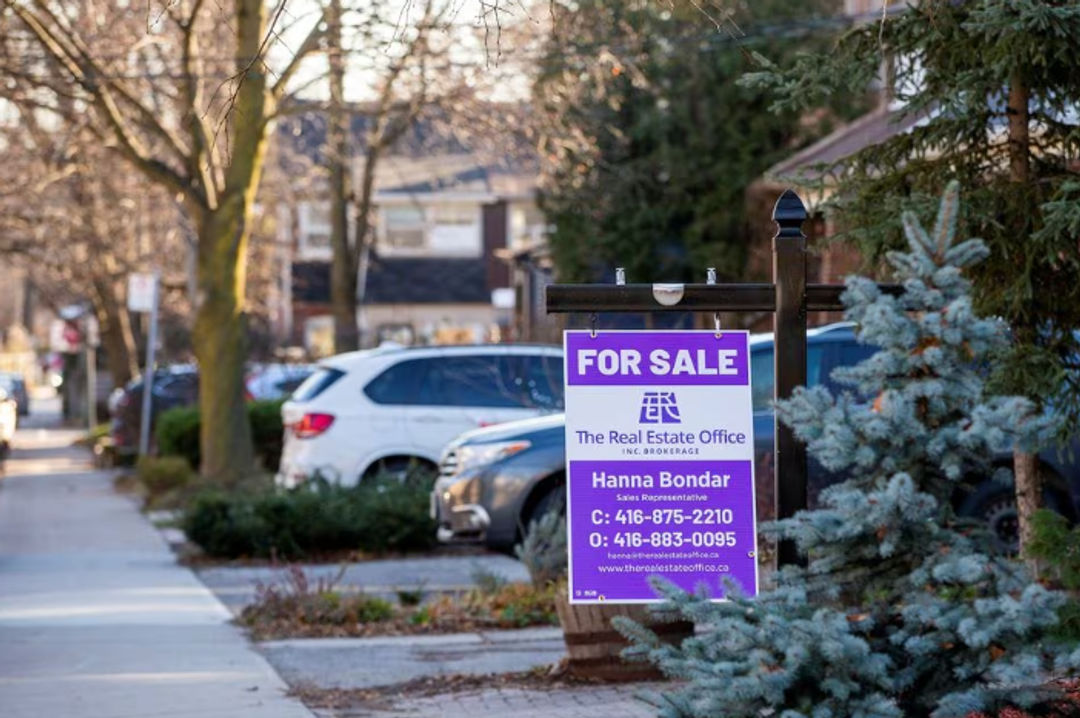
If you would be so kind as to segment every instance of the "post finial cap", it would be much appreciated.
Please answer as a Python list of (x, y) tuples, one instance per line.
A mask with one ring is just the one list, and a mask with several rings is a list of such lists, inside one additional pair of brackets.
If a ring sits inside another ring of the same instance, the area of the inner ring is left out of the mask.
[(776, 202), (772, 215), (773, 220), (782, 227), (801, 225), (808, 217), (807, 209), (796, 192), (789, 188), (785, 190)]

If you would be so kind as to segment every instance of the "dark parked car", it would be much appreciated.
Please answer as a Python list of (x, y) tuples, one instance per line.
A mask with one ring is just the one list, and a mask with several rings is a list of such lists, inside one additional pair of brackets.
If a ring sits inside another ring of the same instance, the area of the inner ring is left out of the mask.
[(253, 366), (245, 376), (245, 398), (250, 401), (259, 400), (272, 400), (283, 399), (291, 395), (315, 370), (317, 366), (310, 364), (290, 364), (274, 363)]
[[(519, 541), (525, 526), (553, 506), (560, 506), (565, 488), (565, 439), (563, 414), (470, 431), (447, 446), (440, 467), (440, 474), (432, 494), (432, 514), (437, 521), (440, 540), (447, 542), (482, 542), (494, 548), (505, 549)], [(756, 335), (750, 343), (759, 515), (772, 505), (774, 417), (769, 405), (774, 388), (772, 335)], [(808, 331), (807, 383), (811, 386), (823, 383), (834, 391), (848, 388), (834, 385), (830, 375), (836, 367), (853, 365), (874, 354), (875, 348), (857, 343), (851, 325), (839, 324)], [(978, 476), (953, 498), (959, 515), (985, 519), (1003, 543), (1013, 546), (1018, 531), (1013, 487)], [(1073, 520), (1077, 519), (1080, 495), (1080, 442), (1074, 442), (1070, 457), (1053, 448), (1040, 453), (1040, 469), (1044, 473), (1047, 503)], [(809, 501), (813, 507), (822, 488), (838, 480), (811, 460), (809, 467)], [(1001, 454), (994, 462), (1001, 466), (1011, 466), (1011, 454)]]
[[(194, 405), (198, 399), (199, 375), (194, 367), (182, 365), (155, 370), (153, 377), (151, 400), (151, 437), (158, 416), (163, 412), (174, 407)], [(142, 410), (142, 395), (144, 383), (142, 377), (137, 377), (120, 390), (110, 402), (111, 418), (111, 434), (117, 454), (131, 454), (138, 450), (139, 435)]]
[(24, 377), (20, 374), (11, 372), (2, 372), (0, 375), (0, 387), (6, 392), (7, 396), (16, 402), (18, 416), (25, 416), (29, 414), (29, 397)]

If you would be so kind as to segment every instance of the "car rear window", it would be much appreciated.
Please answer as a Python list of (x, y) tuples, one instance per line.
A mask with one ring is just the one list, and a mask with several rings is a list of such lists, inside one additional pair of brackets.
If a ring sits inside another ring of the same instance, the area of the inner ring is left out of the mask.
[(388, 368), (368, 383), (363, 392), (374, 402), (386, 405), (466, 406), (504, 408), (530, 408), (557, 409), (562, 407), (562, 358), (525, 355), (490, 355), (456, 355), (405, 361)]
[(426, 373), (428, 365), (431, 360), (411, 360), (398, 363), (388, 368), (367, 383), (363, 391), (371, 400), (379, 404), (412, 404), (418, 386)]
[(524, 405), (541, 409), (562, 410), (564, 406), (563, 359), (558, 356), (540, 356), (529, 355), (515, 358), (523, 361), (525, 366), (517, 379), (524, 394)]
[(300, 402), (310, 401), (322, 393), (346, 374), (342, 370), (326, 367), (320, 367), (298, 386), (289, 399), (293, 401)]

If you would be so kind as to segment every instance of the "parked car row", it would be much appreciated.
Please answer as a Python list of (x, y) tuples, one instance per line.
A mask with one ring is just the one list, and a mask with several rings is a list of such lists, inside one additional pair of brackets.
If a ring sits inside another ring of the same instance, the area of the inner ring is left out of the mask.
[(20, 410), (25, 404), (20, 402), (4, 388), (0, 386), (0, 461), (6, 459), (10, 451), (12, 440), (17, 427)]
[[(249, 399), (289, 396), (282, 408), (283, 450), (275, 481), (282, 487), (296, 487), (317, 477), (349, 486), (383, 472), (404, 476), (417, 466), (438, 475), (431, 496), (431, 512), (443, 542), (476, 542), (504, 551), (518, 542), (529, 523), (562, 504), (565, 487), (565, 424), (563, 411), (563, 355), (558, 346), (496, 345), (405, 348), (391, 344), (376, 349), (337, 355), (313, 365), (266, 365), (253, 368), (245, 382)], [(751, 336), (750, 352), (755, 451), (759, 481), (759, 510), (770, 505), (775, 420), (770, 405), (774, 387), (772, 334)], [(839, 390), (830, 376), (835, 368), (857, 364), (876, 350), (858, 343), (850, 324), (837, 324), (808, 331), (807, 383)], [(1016, 513), (1012, 487), (974, 476), (953, 498), (958, 515), (985, 519), (1004, 544), (1016, 541)], [(1049, 504), (1074, 520), (1080, 513), (1080, 444), (1068, 453), (1049, 448), (1039, 456)], [(152, 420), (166, 409), (196, 403), (199, 375), (193, 366), (178, 366), (156, 371), (152, 383)], [(143, 381), (136, 378), (115, 396), (112, 408), (114, 441), (121, 450), (137, 445)], [(809, 502), (814, 506), (821, 489), (839, 480), (812, 460), (809, 466)], [(993, 458), (1002, 467), (1012, 463), (1008, 453)]]
[[(560, 505), (565, 488), (565, 438), (563, 414), (471, 431), (450, 442), (442, 456), (439, 475), (432, 494), (432, 516), (437, 520), (439, 538), (446, 542), (479, 542), (503, 551), (518, 542), (527, 526), (546, 511)], [(774, 392), (773, 335), (756, 335), (750, 341), (755, 456), (759, 476), (771, 478), (775, 418), (769, 404)], [(1013, 489), (985, 477), (973, 477), (966, 488), (957, 491), (953, 503), (959, 515), (986, 520), (1003, 545), (1014, 546), (1017, 534), (1017, 519)], [(858, 363), (873, 353), (875, 348), (857, 343), (851, 325), (839, 324), (808, 331), (807, 381), (810, 386), (823, 384), (832, 389), (832, 369)], [(1071, 451), (1059, 452), (1055, 447), (1041, 452), (1039, 459), (1045, 482), (1047, 504), (1076, 521), (1080, 504), (1080, 441), (1074, 441)], [(815, 505), (821, 489), (839, 479), (811, 460), (808, 479), (811, 506)], [(996, 465), (1010, 466), (1012, 455), (1005, 453), (993, 458)]]
[[(160, 415), (171, 408), (194, 405), (198, 402), (199, 374), (195, 365), (181, 364), (155, 369), (151, 385), (151, 435)], [(142, 412), (144, 379), (140, 376), (115, 390), (109, 398), (108, 406), (111, 419), (110, 432), (116, 452), (123, 454), (137, 452)], [(252, 367), (245, 379), (245, 397), (249, 400), (281, 399), (287, 396), (315, 370), (315, 366), (302, 364), (264, 364)]]
[(21, 374), (14, 372), (0, 372), (0, 387), (9, 399), (15, 403), (18, 416), (25, 416), (29, 414), (29, 397), (25, 379)]

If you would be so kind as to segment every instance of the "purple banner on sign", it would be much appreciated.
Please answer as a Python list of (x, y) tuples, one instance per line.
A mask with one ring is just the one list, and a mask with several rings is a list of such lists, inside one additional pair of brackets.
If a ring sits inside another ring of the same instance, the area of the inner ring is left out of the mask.
[(566, 332), (566, 384), (571, 385), (625, 386), (642, 385), (749, 385), (747, 335), (743, 332), (722, 333), (718, 338), (714, 332), (603, 332), (594, 336), (589, 332)]
[(747, 595), (756, 595), (756, 544), (751, 461), (576, 461), (569, 462), (571, 570), (572, 599), (579, 601), (642, 601), (656, 596), (646, 579), (657, 574), (690, 592), (703, 582), (714, 599), (724, 597), (724, 578), (736, 582)]

